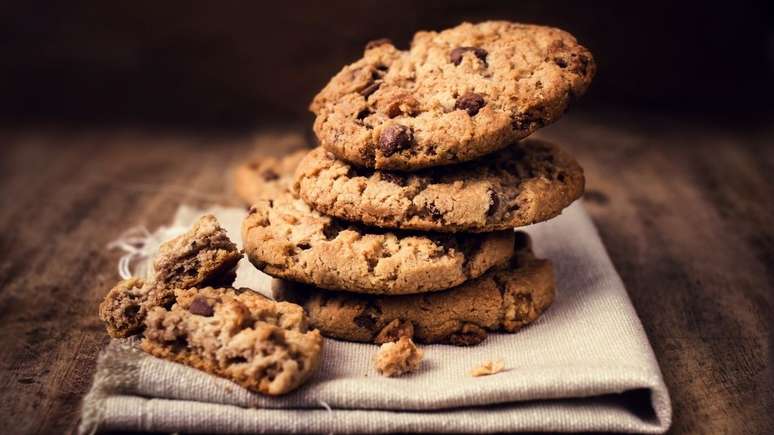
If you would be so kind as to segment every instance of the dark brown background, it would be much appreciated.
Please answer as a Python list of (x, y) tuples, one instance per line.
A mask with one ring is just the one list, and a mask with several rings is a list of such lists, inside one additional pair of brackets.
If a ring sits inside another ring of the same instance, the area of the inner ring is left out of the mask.
[(404, 48), (416, 29), (439, 29), (462, 21), (500, 18), (554, 25), (570, 31), (594, 52), (600, 70), (587, 96), (563, 119), (540, 133), (571, 151), (585, 168), (587, 179), (585, 203), (640, 316), (664, 374), (674, 407), (673, 433), (772, 433), (774, 422), (770, 332), (774, 294), (774, 97), (774, 38), (772, 6), (764, 2), (536, 2), (414, 1), (346, 2), (110, 2), (14, 2), (0, 5), (0, 418), (3, 433), (63, 433), (77, 425), (81, 397), (88, 388), (99, 351), (109, 341), (96, 315), (98, 302), (115, 282), (118, 253), (105, 248), (122, 230), (141, 223), (151, 229), (169, 222), (179, 204), (233, 203), (227, 171), (251, 153), (283, 153), (284, 145), (310, 139), (307, 101), (343, 64), (357, 58), (367, 40), (387, 36)]
[(381, 1), (183, 2), (17, 2), (0, 8), (0, 48), (3, 54), (0, 81), (2, 120), (7, 123), (30, 122), (137, 123), (250, 126), (261, 120), (310, 119), (305, 109), (311, 98), (343, 64), (356, 60), (368, 40), (388, 36), (400, 47), (406, 47), (416, 29), (442, 29), (465, 20), (506, 19), (557, 26), (569, 31), (592, 50), (599, 64), (599, 73), (583, 106), (637, 108), (743, 116), (772, 107), (774, 67), (774, 22), (770, 2), (702, 2), (452, 1)]

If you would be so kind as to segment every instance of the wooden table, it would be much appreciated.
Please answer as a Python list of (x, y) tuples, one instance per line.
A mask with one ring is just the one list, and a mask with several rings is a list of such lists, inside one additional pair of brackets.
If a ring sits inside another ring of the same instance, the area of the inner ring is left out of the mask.
[[(544, 136), (561, 142), (576, 155), (587, 171), (586, 205), (629, 292), (655, 350), (673, 400), (675, 433), (764, 433), (774, 425), (769, 347), (774, 277), (774, 124), (772, 116), (744, 124), (710, 120), (685, 120), (641, 114), (582, 114), (578, 113), (545, 130)], [(129, 227), (140, 224), (152, 228), (170, 221), (177, 205), (231, 202), (227, 170), (256, 148), (281, 154), (282, 144), (296, 141), (284, 130), (261, 129), (256, 141), (254, 133), (197, 132), (189, 133), (121, 128), (85, 129), (29, 128), (0, 131), (0, 349), (0, 418), (12, 432), (59, 432), (72, 430), (78, 422), (80, 400), (90, 383), (98, 352), (109, 341), (97, 317), (97, 305), (109, 287), (117, 281), (116, 263), (119, 253), (106, 250), (107, 243)]]

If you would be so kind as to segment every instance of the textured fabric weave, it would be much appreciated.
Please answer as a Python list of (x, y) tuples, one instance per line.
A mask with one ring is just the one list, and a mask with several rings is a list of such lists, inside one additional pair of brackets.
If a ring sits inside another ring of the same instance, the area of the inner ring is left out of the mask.
[[(229, 382), (187, 367), (151, 357), (136, 349), (136, 340), (114, 340), (100, 356), (92, 388), (84, 400), (81, 431), (114, 430), (235, 433), (240, 432), (389, 432), (414, 431), (451, 432), (526, 431), (613, 431), (663, 433), (671, 423), (671, 404), (655, 356), (621, 281), (610, 260), (589, 217), (578, 202), (554, 220), (525, 228), (532, 235), (537, 256), (552, 259), (557, 273), (557, 293), (554, 305), (534, 324), (515, 334), (491, 334), (481, 345), (465, 348), (443, 345), (424, 345), (425, 359), (419, 372), (402, 378), (384, 378), (375, 373), (371, 363), (377, 346), (326, 340), (322, 366), (310, 382), (297, 391), (281, 398), (270, 398), (251, 393)], [(276, 282), (244, 262), (239, 269), (236, 284), (268, 292)], [(212, 209), (234, 241), (238, 241), (242, 209)], [(473, 378), (466, 373), (482, 361), (502, 359), (507, 369), (493, 376)], [(202, 211), (182, 208), (173, 225), (188, 226)]]

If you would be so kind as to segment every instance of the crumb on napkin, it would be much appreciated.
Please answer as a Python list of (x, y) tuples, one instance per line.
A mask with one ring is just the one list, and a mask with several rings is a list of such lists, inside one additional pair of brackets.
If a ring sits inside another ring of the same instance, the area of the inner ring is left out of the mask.
[(475, 377), (486, 376), (495, 374), (501, 372), (504, 368), (504, 361), (502, 360), (490, 361), (492, 360), (487, 360), (476, 367), (472, 369), (468, 372), (470, 376)]
[(393, 342), (389, 342), (382, 344), (375, 357), (374, 363), (376, 369), (379, 374), (389, 377), (399, 376), (417, 370), (421, 363), (423, 356), (423, 351), (417, 347), (410, 338), (404, 336)]

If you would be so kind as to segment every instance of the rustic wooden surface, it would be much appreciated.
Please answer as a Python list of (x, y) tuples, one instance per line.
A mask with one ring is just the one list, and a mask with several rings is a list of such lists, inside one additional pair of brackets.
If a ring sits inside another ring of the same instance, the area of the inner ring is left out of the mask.
[[(583, 163), (588, 177), (586, 204), (641, 317), (661, 365), (674, 405), (673, 433), (766, 433), (774, 425), (769, 347), (774, 277), (774, 183), (774, 130), (771, 118), (733, 128), (717, 121), (678, 121), (663, 117), (618, 114), (599, 116), (572, 114), (543, 134), (564, 144)], [(0, 131), (0, 365), (0, 420), (7, 424), (3, 431), (26, 433), (70, 432), (78, 422), (80, 399), (88, 388), (97, 353), (109, 341), (96, 315), (99, 300), (118, 277), (116, 271), (117, 252), (106, 251), (106, 244), (126, 228), (140, 224), (153, 228), (169, 221), (180, 203), (204, 204), (230, 202), (227, 169), (256, 148), (276, 154), (296, 139), (262, 129), (255, 145), (254, 134), (177, 133), (132, 129), (77, 130), (48, 128)]]

